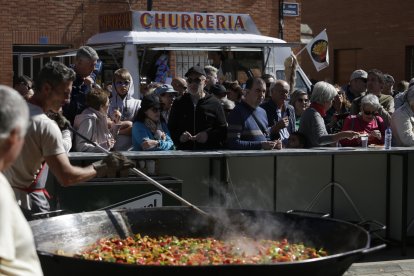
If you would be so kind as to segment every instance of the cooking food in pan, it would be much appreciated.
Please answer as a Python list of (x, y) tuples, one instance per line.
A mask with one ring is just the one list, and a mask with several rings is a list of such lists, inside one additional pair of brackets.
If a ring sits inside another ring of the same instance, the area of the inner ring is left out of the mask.
[(221, 240), (210, 237), (204, 238), (179, 238), (175, 236), (168, 236), (154, 237), (137, 235), (121, 239), (117, 237), (109, 238), (103, 238), (82, 252), (74, 257), (91, 260), (143, 265), (211, 265), (234, 264), (269, 264), (279, 262), (288, 262), (304, 260), (326, 256), (327, 254), (323, 249), (319, 249), (308, 247), (301, 243), (289, 243), (287, 239), (283, 239), (279, 241), (267, 239), (256, 240), (248, 237), (237, 237), (226, 240)]

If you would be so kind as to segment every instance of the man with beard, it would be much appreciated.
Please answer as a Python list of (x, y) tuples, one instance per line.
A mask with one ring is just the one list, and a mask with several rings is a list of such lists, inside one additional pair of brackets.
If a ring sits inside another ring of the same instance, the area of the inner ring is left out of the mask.
[(188, 85), (188, 92), (174, 101), (169, 118), (168, 126), (173, 140), (178, 149), (185, 150), (208, 150), (217, 149), (222, 147), (226, 137), (227, 125), (224, 111), (218, 99), (212, 95), (208, 94), (204, 91), (206, 80), (206, 74), (204, 69), (199, 66), (193, 66), (185, 75)]

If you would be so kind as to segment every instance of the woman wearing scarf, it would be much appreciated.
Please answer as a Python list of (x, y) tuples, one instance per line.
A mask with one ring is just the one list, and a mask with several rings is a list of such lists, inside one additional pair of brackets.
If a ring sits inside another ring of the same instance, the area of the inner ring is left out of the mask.
[[(368, 135), (368, 144), (373, 144), (380, 145), (384, 144), (385, 128), (385, 124), (382, 118), (378, 115), (378, 111), (381, 107), (379, 100), (377, 96), (372, 94), (368, 94), (363, 97), (361, 101), (361, 112), (357, 115), (352, 115), (348, 116), (345, 120), (344, 125), (342, 130), (353, 130), (359, 132), (359, 133)], [(351, 140), (345, 140), (341, 141), (342, 146), (361, 146), (362, 144), (361, 139), (353, 139)]]
[[(87, 108), (80, 114), (75, 117), (74, 124), (74, 128), (82, 135), (106, 149), (111, 150), (115, 144), (115, 140), (113, 135), (108, 127), (107, 115), (109, 106), (109, 98), (107, 92), (100, 88), (93, 88), (90, 93), (87, 94), (86, 101)], [(87, 141), (79, 137), (76, 137), (75, 142), (75, 151), (86, 152), (101, 152), (100, 149)]]
[(332, 102), (337, 94), (335, 87), (328, 83), (323, 81), (321, 81), (315, 84), (310, 100), (311, 102), (310, 107), (304, 111), (301, 117), (299, 132), (303, 133), (306, 138), (306, 147), (308, 148), (328, 145), (333, 144), (343, 139), (350, 139), (359, 137), (358, 133), (354, 131), (343, 131), (333, 134), (328, 134), (323, 117), (325, 117), (326, 113), (332, 106)]
[(150, 94), (143, 97), (141, 104), (141, 107), (138, 113), (137, 118), (133, 125), (132, 134), (133, 150), (138, 151), (153, 151), (172, 150), (175, 148), (169, 132), (167, 125), (160, 116), (160, 104), (158, 96), (154, 94)]
[(140, 107), (141, 100), (133, 98), (134, 92), (134, 84), (131, 75), (128, 70), (124, 68), (120, 68), (114, 72), (110, 102), (108, 113), (109, 116), (115, 125), (114, 128), (117, 129), (116, 133), (116, 143), (113, 150), (122, 151), (130, 150), (132, 147), (132, 127), (133, 121), (137, 114)]

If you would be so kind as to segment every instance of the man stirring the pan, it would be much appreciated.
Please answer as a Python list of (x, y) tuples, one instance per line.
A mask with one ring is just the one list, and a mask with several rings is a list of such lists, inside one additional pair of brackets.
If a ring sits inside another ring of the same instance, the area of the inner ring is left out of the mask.
[(51, 62), (42, 68), (35, 82), (35, 93), (28, 103), (30, 115), (30, 120), (24, 146), (16, 161), (5, 173), (14, 191), (17, 200), (24, 213), (29, 217), (32, 213), (46, 212), (50, 210), (47, 194), (44, 185), (36, 181), (36, 176), (40, 175), (39, 171), (44, 161), (48, 164), (51, 171), (62, 186), (67, 186), (88, 180), (97, 177), (104, 177), (108, 175), (113, 175), (122, 170), (126, 170), (132, 167), (132, 162), (119, 153), (111, 153), (102, 160), (85, 167), (80, 167), (71, 165), (67, 154), (63, 146), (62, 134), (56, 122), (47, 117), (45, 112), (49, 111), (58, 112), (62, 105), (69, 101), (73, 81), (75, 77), (75, 72), (60, 62)]

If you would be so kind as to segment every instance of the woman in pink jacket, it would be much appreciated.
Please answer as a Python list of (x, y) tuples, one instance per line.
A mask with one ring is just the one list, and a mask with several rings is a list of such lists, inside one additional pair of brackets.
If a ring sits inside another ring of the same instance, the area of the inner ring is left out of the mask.
[[(378, 115), (378, 111), (380, 107), (378, 97), (372, 94), (368, 94), (362, 98), (361, 103), (361, 112), (357, 115), (351, 115), (346, 118), (343, 126), (342, 130), (352, 130), (364, 134), (368, 134), (368, 144), (375, 144), (380, 145), (384, 143), (384, 139), (385, 125), (383, 119)], [(348, 140), (341, 140), (340, 142), (342, 146), (361, 146), (361, 137)]]

